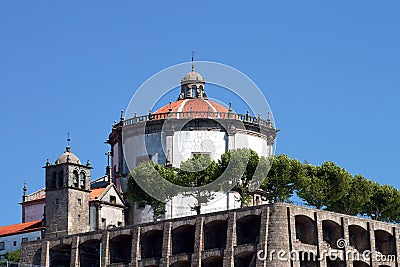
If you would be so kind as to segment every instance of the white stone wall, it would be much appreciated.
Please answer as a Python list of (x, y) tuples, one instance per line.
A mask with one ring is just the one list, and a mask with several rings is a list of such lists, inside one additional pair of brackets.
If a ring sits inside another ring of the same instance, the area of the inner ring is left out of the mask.
[[(35, 231), (13, 235), (8, 236), (0, 237), (0, 242), (4, 242), (4, 250), (0, 250), (0, 258), (6, 254), (7, 252), (11, 252), (20, 249), (22, 241), (22, 238), (28, 238), (28, 241), (32, 241), (34, 240), (41, 239), (41, 231), (39, 230), (40, 231)], [(15, 245), (14, 247), (14, 243), (15, 241)]]
[(234, 149), (243, 148), (249, 148), (255, 151), (260, 156), (270, 156), (272, 153), (272, 147), (268, 146), (267, 141), (266, 139), (253, 135), (252, 135), (245, 133), (236, 133), (234, 140), (234, 146), (233, 144)]
[(173, 167), (179, 167), (182, 161), (184, 161), (192, 157), (192, 153), (208, 153), (212, 159), (217, 161), (228, 149), (227, 142), (227, 136), (225, 132), (215, 131), (179, 131), (174, 133), (173, 140)]
[[(117, 227), (118, 225), (122, 226), (124, 225), (124, 221), (123, 210), (122, 208), (115, 207), (113, 206), (105, 205), (101, 207), (100, 214), (100, 218), (105, 218), (106, 220), (106, 227), (111, 226), (115, 226)], [(99, 226), (102, 228), (102, 225)]]

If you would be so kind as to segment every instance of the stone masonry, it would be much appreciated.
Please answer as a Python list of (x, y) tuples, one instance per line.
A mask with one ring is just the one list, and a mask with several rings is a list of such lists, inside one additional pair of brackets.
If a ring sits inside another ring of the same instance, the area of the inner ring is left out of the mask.
[[(21, 262), (43, 266), (117, 266), (152, 267), (156, 266), (171, 267), (198, 266), (209, 267), (214, 266), (235, 267), (260, 266), (284, 267), (338, 267), (353, 266), (358, 267), (399, 266), (400, 242), (399, 226), (367, 219), (324, 211), (283, 203), (271, 204), (156, 222), (97, 231), (23, 243), (21, 250)], [(366, 251), (372, 252), (369, 258), (356, 257)]]

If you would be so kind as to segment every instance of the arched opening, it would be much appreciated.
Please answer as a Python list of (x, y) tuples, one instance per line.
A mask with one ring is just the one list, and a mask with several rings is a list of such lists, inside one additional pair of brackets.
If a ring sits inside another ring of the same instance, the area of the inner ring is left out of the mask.
[(227, 221), (225, 220), (220, 220), (216, 221), (213, 221), (208, 223), (204, 225), (204, 248), (205, 250), (217, 248), (225, 248), (226, 246), (227, 230)]
[(73, 171), (73, 185), (74, 187), (78, 187), (78, 183), (79, 177), (78, 171), (74, 170), (76, 171)]
[(191, 93), (191, 97), (195, 97), (193, 98), (197, 97), (197, 89), (196, 85), (192, 85)]
[(296, 214), (295, 219), (296, 239), (303, 243), (312, 245), (316, 245), (316, 229), (314, 220), (307, 216), (303, 215), (297, 215)]
[(193, 253), (194, 251), (195, 230), (195, 226), (193, 225), (182, 225), (172, 231), (172, 254), (174, 255), (184, 253)]
[(201, 266), (204, 267), (223, 267), (223, 257), (219, 256), (213, 256), (215, 257), (210, 257), (206, 259), (203, 260)]
[(179, 261), (174, 263), (174, 264), (171, 265), (171, 267), (189, 267), (191, 266), (191, 262), (186, 260), (182, 260), (184, 261)]
[(82, 171), (80, 174), (80, 186), (81, 188), (85, 188), (85, 180), (86, 176), (84, 172)]
[(33, 265), (37, 265), (40, 266), (41, 264), (41, 257), (42, 249), (40, 249), (42, 248), (38, 249), (35, 253), (33, 257), (32, 262)]
[(163, 231), (161, 230), (151, 230), (141, 235), (140, 246), (141, 244), (141, 256), (143, 259), (152, 258), (161, 258), (162, 252), (163, 235)]
[(68, 267), (70, 266), (71, 254), (71, 245), (62, 244), (54, 247), (49, 251), (50, 259), (50, 267)]
[(260, 231), (261, 217), (258, 215), (249, 215), (239, 219), (236, 223), (237, 239), (237, 245), (248, 244), (258, 244), (259, 240)]
[(301, 251), (299, 254), (300, 267), (317, 267), (317, 258), (315, 254), (310, 252)]
[(384, 255), (394, 255), (395, 253), (395, 245), (393, 236), (388, 232), (383, 230), (376, 230), (374, 231), (375, 235), (375, 246), (376, 250)]
[(101, 241), (99, 240), (89, 240), (79, 245), (79, 254), (80, 266), (91, 267), (99, 267), (100, 265), (100, 245)]
[(341, 226), (337, 223), (333, 221), (329, 220), (325, 220), (322, 222), (323, 238), (323, 239), (331, 248), (338, 249), (337, 244), (338, 240), (343, 238), (343, 235)]
[(369, 264), (366, 263), (362, 261), (353, 261), (353, 267), (369, 267)]
[(239, 254), (235, 256), (235, 262), (234, 266), (237, 267), (245, 267), (243, 266), (250, 267), (255, 267), (256, 265), (256, 252), (252, 251), (248, 251)]
[(333, 260), (329, 257), (326, 257), (327, 267), (344, 267), (346, 266), (344, 261), (342, 261), (338, 259)]
[(130, 235), (120, 235), (115, 237), (110, 240), (110, 263), (130, 263), (131, 261), (132, 238)]
[(350, 225), (349, 228), (349, 240), (350, 246), (354, 247), (356, 249), (360, 252), (362, 252), (366, 250), (370, 250), (370, 246), (369, 235), (368, 231), (362, 227), (357, 225)]

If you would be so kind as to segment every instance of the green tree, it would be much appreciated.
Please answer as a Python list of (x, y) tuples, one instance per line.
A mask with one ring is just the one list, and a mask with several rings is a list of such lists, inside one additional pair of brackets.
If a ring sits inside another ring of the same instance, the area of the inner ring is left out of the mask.
[(389, 222), (399, 221), (399, 215), (398, 208), (400, 205), (400, 193), (397, 189), (392, 186), (388, 185), (380, 185), (377, 183), (373, 183), (372, 190), (372, 195), (369, 201), (365, 204), (364, 208), (367, 215), (373, 219), (378, 220)]
[(319, 166), (305, 165), (305, 176), (301, 183), (300, 189), (298, 191), (298, 195), (305, 200), (308, 205), (313, 206), (319, 209), (326, 207), (327, 209), (331, 209), (332, 204), (338, 201), (345, 196), (349, 189), (349, 183), (352, 176), (345, 169), (341, 168), (334, 163), (328, 161)]
[(370, 200), (373, 194), (374, 190), (374, 183), (361, 175), (358, 174), (350, 178), (349, 183), (349, 190), (347, 190), (341, 198), (334, 201), (330, 204), (328, 209), (332, 211), (352, 215), (363, 214), (365, 206)]
[(178, 171), (174, 183), (178, 185), (188, 187), (192, 187), (192, 190), (185, 192), (184, 195), (193, 197), (196, 199), (196, 203), (191, 208), (196, 211), (197, 214), (200, 214), (201, 210), (201, 205), (208, 202), (214, 198), (215, 194), (214, 190), (209, 190), (204, 186), (214, 181), (217, 177), (217, 164), (211, 159), (209, 155), (195, 155), (195, 156), (181, 163), (180, 169)]
[(234, 185), (232, 191), (238, 192), (240, 196), (241, 206), (246, 206), (248, 203), (253, 193), (250, 187), (257, 187), (257, 184), (253, 185), (251, 183), (252, 179), (258, 180), (262, 181), (266, 179), (266, 175), (269, 168), (269, 163), (267, 159), (263, 157), (259, 157), (255, 151), (247, 148), (237, 149), (228, 151), (223, 154), (218, 162), (218, 176), (222, 176), (221, 180), (223, 180), (226, 184), (222, 185), (222, 187)]
[(287, 155), (281, 154), (274, 157), (270, 171), (268, 173), (267, 178), (264, 182), (261, 187), (266, 193), (267, 199), (273, 202), (283, 202), (287, 201), (292, 197), (294, 193), (298, 188), (304, 176), (303, 164), (299, 161), (295, 159), (290, 159)]
[[(151, 206), (153, 213), (154, 220), (156, 220), (165, 213), (165, 202), (169, 199), (174, 196), (173, 189), (165, 181), (161, 181), (160, 176), (164, 178), (165, 180), (173, 183), (176, 179), (176, 174), (172, 168), (165, 168), (164, 166), (155, 164), (151, 161), (144, 161), (137, 166), (129, 175), (127, 183), (127, 191), (129, 199), (133, 202), (146, 204)], [(159, 192), (166, 192), (165, 200), (161, 201), (154, 198), (151, 195), (157, 194)], [(143, 183), (152, 186), (144, 186), (148, 192), (144, 191)]]

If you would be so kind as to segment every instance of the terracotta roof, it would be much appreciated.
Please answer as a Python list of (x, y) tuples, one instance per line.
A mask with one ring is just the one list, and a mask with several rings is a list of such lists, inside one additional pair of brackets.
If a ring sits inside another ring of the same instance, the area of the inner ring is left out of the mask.
[(103, 193), (106, 188), (95, 188), (97, 189), (92, 189), (90, 193), (90, 201), (92, 201), (96, 199)]
[(3, 236), (18, 234), (28, 232), (39, 230), (44, 228), (42, 225), (42, 221), (40, 220), (35, 220), (37, 221), (33, 221), (24, 223), (16, 224), (5, 226), (0, 227), (0, 237)]
[(189, 111), (198, 112), (228, 112), (227, 108), (221, 105), (210, 100), (194, 98), (195, 99), (184, 99), (173, 102), (164, 106), (155, 112), (154, 114), (167, 113), (169, 112), (170, 107), (172, 108), (172, 112), (191, 112)]

